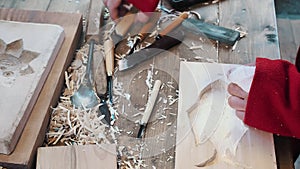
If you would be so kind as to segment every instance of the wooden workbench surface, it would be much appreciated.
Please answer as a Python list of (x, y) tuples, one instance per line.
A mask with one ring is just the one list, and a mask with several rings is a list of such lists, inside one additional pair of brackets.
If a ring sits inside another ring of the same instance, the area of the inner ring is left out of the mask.
[[(147, 70), (153, 68), (161, 73), (156, 77), (165, 82), (172, 82), (174, 87), (178, 89), (179, 69), (179, 64), (180, 60), (199, 61), (194, 58), (196, 55), (204, 57), (204, 61), (212, 61), (222, 63), (227, 63), (242, 64), (254, 62), (256, 57), (258, 56), (276, 59), (280, 58), (279, 45), (277, 33), (277, 26), (275, 14), (274, 0), (225, 0), (220, 2), (212, 4), (200, 6), (195, 9), (202, 17), (205, 21), (213, 23), (233, 29), (238, 28), (242, 31), (247, 32), (247, 36), (239, 41), (234, 50), (206, 39), (199, 40), (187, 34), (185, 41), (176, 48), (169, 50), (173, 53), (162, 54), (137, 66), (136, 68), (123, 72), (117, 72), (115, 76), (126, 86), (128, 91), (138, 91), (132, 96), (134, 100), (130, 103), (137, 106), (146, 104), (145, 99), (139, 97), (144, 93), (140, 90), (146, 90), (145, 86), (139, 86), (139, 84), (130, 85), (134, 79), (140, 76), (147, 76)], [(95, 4), (100, 4), (93, 0), (46, 0), (42, 1), (36, 0), (17, 0), (13, 1), (7, 0), (0, 0), (0, 7), (49, 11), (55, 11), (75, 13), (81, 13), (88, 22), (92, 24), (101, 10), (100, 5), (98, 10)], [(159, 153), (153, 152), (154, 156), (145, 158), (147, 166), (151, 167), (171, 169), (175, 168), (175, 151), (176, 133), (175, 136), (169, 137), (163, 141), (163, 138), (157, 142), (157, 147), (168, 147)], [(146, 137), (151, 138), (160, 135), (170, 128), (167, 124), (172, 123), (176, 129), (177, 103), (174, 103), (172, 113), (176, 116), (170, 116), (165, 123), (150, 123), (150, 129), (152, 126), (156, 130), (150, 130), (146, 133)], [(275, 145), (278, 156), (278, 168), (285, 169), (293, 168), (288, 149), (284, 148), (279, 148), (283, 142), (277, 141), (278, 145)], [(136, 133), (139, 128), (129, 119), (121, 116), (118, 121), (119, 128)], [(91, 25), (86, 31), (88, 36), (97, 33), (95, 29), (96, 25)], [(187, 47), (192, 45), (201, 46), (201, 49), (191, 51)], [(93, 16), (89, 15), (89, 11), (94, 12)], [(288, 154), (284, 158), (282, 154)]]

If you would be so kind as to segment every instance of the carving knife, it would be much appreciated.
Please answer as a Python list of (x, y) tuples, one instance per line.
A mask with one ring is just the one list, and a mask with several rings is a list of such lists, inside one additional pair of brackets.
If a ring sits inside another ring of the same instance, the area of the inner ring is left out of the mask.
[(152, 111), (155, 104), (155, 102), (159, 92), (161, 84), (161, 82), (160, 80), (156, 80), (154, 84), (153, 89), (152, 89), (146, 105), (146, 109), (145, 110), (142, 118), (140, 122), (140, 127), (137, 136), (137, 138), (142, 138), (145, 132), (146, 127)]
[(133, 53), (130, 55), (117, 61), (119, 67), (119, 71), (124, 71), (133, 67), (140, 63), (153, 57), (161, 53), (182, 42), (182, 41), (184, 37), (184, 32), (179, 30), (174, 30), (168, 35), (161, 37), (163, 38), (158, 39), (151, 45), (137, 52)]

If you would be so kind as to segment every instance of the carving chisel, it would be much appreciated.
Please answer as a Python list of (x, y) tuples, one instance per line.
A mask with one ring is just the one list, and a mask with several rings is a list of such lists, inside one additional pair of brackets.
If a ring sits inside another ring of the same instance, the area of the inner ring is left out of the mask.
[(182, 42), (182, 41), (184, 37), (184, 32), (182, 31), (177, 30), (172, 32), (168, 35), (164, 36), (160, 39), (156, 40), (153, 44), (137, 52), (133, 53), (130, 55), (117, 61), (118, 63), (119, 71), (124, 71), (134, 67), (135, 66), (161, 53)]
[(156, 80), (154, 84), (153, 89), (152, 89), (146, 105), (146, 109), (145, 110), (142, 118), (140, 122), (140, 127), (137, 136), (137, 138), (142, 138), (145, 132), (146, 127), (152, 111), (155, 104), (155, 102), (159, 92), (161, 84), (161, 82), (160, 80)]
[(130, 68), (146, 60), (151, 58), (156, 55), (178, 44), (183, 40), (184, 36), (184, 35), (183, 31), (172, 31), (176, 28), (188, 17), (188, 13), (183, 13), (178, 17), (165, 28), (156, 36), (148, 36), (143, 40), (148, 42), (147, 45), (143, 46), (139, 51), (119, 60), (118, 59), (119, 71), (122, 71)]
[(106, 65), (107, 81), (107, 89), (110, 103), (113, 104), (112, 94), (113, 90), (113, 79), (112, 79), (114, 68), (114, 47), (113, 40), (110, 38), (108, 38), (104, 43), (105, 61)]

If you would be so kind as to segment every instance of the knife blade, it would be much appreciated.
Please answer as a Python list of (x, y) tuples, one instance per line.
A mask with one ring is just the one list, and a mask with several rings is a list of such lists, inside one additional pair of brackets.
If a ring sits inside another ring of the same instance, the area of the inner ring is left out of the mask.
[(128, 69), (132, 68), (138, 64), (151, 58), (161, 53), (182, 42), (182, 41), (184, 37), (184, 32), (178, 29), (176, 29), (169, 34), (162, 37), (163, 38), (158, 39), (151, 45), (143, 49), (117, 61), (119, 67), (119, 71), (124, 71)]

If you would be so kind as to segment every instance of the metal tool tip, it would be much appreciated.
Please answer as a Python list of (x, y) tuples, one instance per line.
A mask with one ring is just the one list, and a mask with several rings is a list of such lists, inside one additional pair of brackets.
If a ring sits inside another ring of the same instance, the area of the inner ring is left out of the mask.
[(118, 65), (119, 71), (122, 71), (128, 69), (128, 60), (124, 58), (120, 60), (118, 60)]

